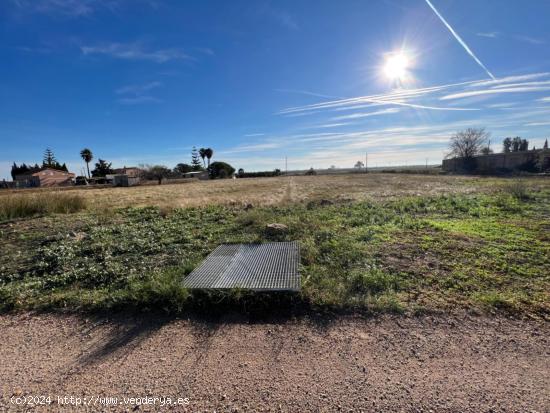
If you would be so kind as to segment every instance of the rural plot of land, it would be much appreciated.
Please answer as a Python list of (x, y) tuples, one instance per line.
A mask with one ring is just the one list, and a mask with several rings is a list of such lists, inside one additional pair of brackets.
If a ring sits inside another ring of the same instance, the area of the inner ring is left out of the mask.
[[(0, 309), (0, 328), (8, 346), (0, 346), (0, 372), (9, 395), (37, 393), (111, 396), (162, 395), (190, 397), (187, 410), (256, 411), (263, 409), (290, 411), (379, 411), (401, 409), (405, 411), (543, 411), (548, 404), (548, 319), (550, 315), (550, 181), (536, 178), (512, 179), (385, 175), (295, 177), (205, 182), (150, 187), (8, 192), (0, 194)], [(301, 291), (287, 296), (267, 296), (240, 290), (213, 294), (184, 288), (182, 280), (220, 244), (263, 243), (295, 240), (300, 246)], [(273, 233), (265, 229), (274, 222), (285, 230)], [(112, 411), (126, 411), (128, 406), (111, 406)], [(10, 402), (0, 398), (0, 411)]]
[(187, 183), (177, 184), (141, 186), (126, 188), (71, 188), (70, 193), (83, 197), (92, 208), (102, 209), (116, 207), (156, 206), (169, 207), (203, 206), (217, 204), (232, 205), (243, 205), (249, 203), (256, 205), (276, 205), (291, 201), (298, 202), (325, 198), (339, 200), (384, 199), (394, 197), (419, 195), (423, 196), (456, 193), (472, 193), (479, 187), (488, 188), (493, 183), (501, 184), (502, 180), (472, 178), (468, 177), (394, 174), (352, 174), (345, 175), (303, 176), (203, 181), (191, 180)]
[[(181, 280), (220, 244), (280, 241), (298, 241), (301, 252), (302, 289), (297, 300), (299, 306), (318, 306), (349, 311), (416, 311), (465, 309), (506, 311), (547, 317), (549, 310), (550, 247), (548, 237), (550, 185), (547, 179), (526, 178), (521, 181), (510, 179), (385, 174), (229, 180), (149, 187), (88, 189), (61, 191), (30, 191), (20, 194), (6, 193), (0, 196), (6, 211), (47, 197), (73, 204), (76, 198), (75, 210), (59, 211), (41, 211), (31, 217), (8, 220), (1, 225), (3, 250), (8, 253), (1, 256), (3, 308), (109, 308), (116, 307), (163, 308), (180, 311), (201, 303), (203, 298), (182, 288)], [(275, 235), (265, 230), (269, 223), (279, 223), (288, 229)]]

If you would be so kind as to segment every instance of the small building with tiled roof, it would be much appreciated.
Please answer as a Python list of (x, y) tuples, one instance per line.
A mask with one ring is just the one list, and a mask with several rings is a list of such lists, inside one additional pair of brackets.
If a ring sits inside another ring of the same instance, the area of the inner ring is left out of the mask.
[(30, 172), (25, 174), (16, 175), (14, 180), (17, 188), (41, 187), (64, 186), (74, 185), (75, 174), (73, 173), (46, 167), (34, 172)]

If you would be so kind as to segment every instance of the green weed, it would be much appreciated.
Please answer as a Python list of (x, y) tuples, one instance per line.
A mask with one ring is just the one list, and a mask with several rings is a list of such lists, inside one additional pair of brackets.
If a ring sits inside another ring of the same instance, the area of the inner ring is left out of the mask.
[[(12, 308), (63, 308), (98, 309), (127, 307), (183, 313), (189, 309), (266, 308), (273, 306), (309, 306), (359, 311), (394, 312), (477, 307), (529, 313), (550, 314), (547, 292), (550, 288), (550, 240), (545, 233), (544, 217), (549, 215), (550, 193), (543, 191), (525, 201), (504, 193), (402, 198), (382, 202), (298, 203), (275, 207), (259, 207), (246, 210), (238, 207), (210, 206), (202, 208), (171, 209), (168, 213), (156, 207), (128, 208), (103, 215), (89, 210), (77, 231), (63, 233), (44, 242), (41, 236), (11, 237), (6, 245), (15, 252), (25, 245), (29, 258), (1, 257), (0, 268), (10, 268), (9, 273), (0, 273), (0, 301), (4, 310)], [(291, 296), (268, 296), (241, 290), (228, 292), (188, 291), (182, 287), (182, 279), (220, 243), (267, 242), (273, 240), (265, 231), (266, 224), (275, 222), (285, 224), (289, 229), (278, 240), (298, 240), (301, 250), (302, 292)]]

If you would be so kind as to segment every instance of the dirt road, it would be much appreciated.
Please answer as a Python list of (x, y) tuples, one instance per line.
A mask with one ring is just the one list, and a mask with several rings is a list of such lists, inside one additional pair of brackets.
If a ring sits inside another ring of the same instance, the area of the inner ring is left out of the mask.
[[(324, 318), (263, 322), (251, 322), (235, 316), (212, 321), (170, 319), (157, 316), (123, 316), (89, 319), (73, 316), (23, 314), (0, 316), (0, 392), (0, 411), (187, 411), (191, 412), (264, 411), (305, 412), (314, 411), (499, 412), (550, 412), (550, 324), (542, 322), (513, 320), (500, 317), (458, 317), (424, 316), (416, 318), (387, 316), (364, 319), (344, 318), (328, 319)], [(107, 400), (94, 398), (96, 406), (61, 404), (59, 397), (111, 397)], [(51, 396), (51, 404), (34, 407), (13, 404), (30, 396)], [(169, 396), (176, 405), (143, 404), (146, 396)], [(134, 403), (122, 397), (135, 397)]]

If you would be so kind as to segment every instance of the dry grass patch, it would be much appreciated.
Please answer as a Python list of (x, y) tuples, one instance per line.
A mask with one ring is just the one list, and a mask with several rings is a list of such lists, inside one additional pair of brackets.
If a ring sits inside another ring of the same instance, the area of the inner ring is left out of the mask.
[(433, 196), (447, 194), (458, 194), (493, 191), (503, 183), (504, 179), (479, 179), (474, 177), (452, 176), (429, 176), (371, 173), (373, 174), (356, 174), (253, 178), (230, 180), (199, 181), (191, 180), (185, 183), (141, 186), (126, 188), (73, 188), (66, 192), (83, 197), (91, 209), (96, 209), (145, 206), (191, 207), (211, 205), (247, 205), (262, 206), (283, 205), (287, 203), (325, 199), (336, 200), (369, 200), (392, 199), (404, 196)]
[(37, 193), (15, 194), (11, 194), (0, 197), (0, 221), (4, 221), (19, 218), (31, 217), (33, 216), (54, 213), (63, 213), (65, 214), (77, 212), (85, 208), (85, 203), (84, 198), (77, 194), (57, 192), (35, 192)]

